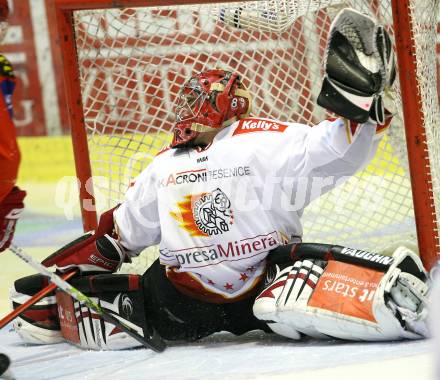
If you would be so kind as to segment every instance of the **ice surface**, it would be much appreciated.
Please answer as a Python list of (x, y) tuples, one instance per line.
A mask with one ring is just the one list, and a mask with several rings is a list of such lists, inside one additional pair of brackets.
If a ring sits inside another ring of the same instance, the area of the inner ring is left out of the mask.
[[(17, 380), (64, 379), (78, 380), (89, 379), (111, 379), (126, 380), (137, 379), (160, 380), (241, 380), (256, 379), (279, 380), (284, 379), (367, 380), (422, 380), (433, 379), (433, 367), (431, 357), (431, 343), (427, 341), (415, 341), (380, 343), (357, 343), (308, 340), (297, 342), (259, 332), (252, 332), (240, 337), (225, 333), (221, 333), (192, 344), (172, 344), (163, 354), (157, 354), (145, 349), (109, 352), (95, 352), (82, 350), (66, 343), (46, 346), (31, 346), (23, 344), (15, 333), (7, 327), (0, 331), (0, 352), (8, 353), (12, 361), (12, 370)], [(30, 197), (23, 217), (18, 225), (15, 242), (36, 258), (40, 260), (81, 233), (81, 220), (77, 217), (73, 220), (66, 220), (53, 205), (49, 190), (46, 201), (39, 192), (25, 188), (37, 198), (34, 203)], [(0, 284), (0, 309), (2, 317), (8, 310), (7, 290), (15, 279), (34, 272), (10, 252), (0, 255)]]
[[(228, 333), (219, 333), (196, 343), (188, 344), (184, 343), (172, 344), (164, 353), (158, 354), (146, 349), (105, 352), (84, 351), (66, 343), (42, 346), (28, 345), (23, 344), (15, 333), (6, 328), (0, 331), (0, 349), (9, 354), (13, 362), (11, 369), (18, 380), (25, 379), (138, 379), (159, 380), (176, 379), (181, 380), (206, 379), (217, 380), (268, 379), (291, 379), (307, 378), (312, 379), (323, 378), (330, 380), (329, 369), (339, 368), (337, 372), (342, 370), (346, 377), (338, 374), (334, 378), (340, 380), (344, 378), (358, 380), (365, 378), (373, 379), (391, 378), (399, 380), (408, 379), (415, 380), (432, 378), (429, 341), (413, 341), (382, 343), (354, 343), (335, 341), (318, 341), (310, 339), (297, 342), (255, 331), (240, 337), (236, 337)], [(387, 364), (389, 373), (382, 372), (383, 363)], [(363, 366), (361, 373), (356, 369)]]

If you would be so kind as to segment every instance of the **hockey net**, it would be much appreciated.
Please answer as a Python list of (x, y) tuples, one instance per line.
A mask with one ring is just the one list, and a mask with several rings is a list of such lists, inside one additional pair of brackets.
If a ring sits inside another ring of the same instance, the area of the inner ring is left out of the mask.
[[(109, 1), (99, 1), (103, 9), (73, 10), (73, 23), (85, 129), (87, 133), (89, 156), (80, 158), (91, 162), (98, 213), (120, 202), (131, 181), (149, 164), (157, 152), (170, 141), (170, 131), (174, 123), (173, 104), (180, 87), (192, 73), (209, 68), (222, 68), (239, 72), (253, 95), (253, 115), (314, 125), (329, 115), (315, 103), (322, 81), (322, 64), (330, 22), (341, 8), (350, 7), (375, 16), (394, 36), (392, 8), (389, 0), (351, 1), (323, 0), (274, 0), (253, 2), (194, 4), (148, 7), (130, 7), (141, 2), (126, 0), (123, 8), (110, 8)], [(334, 243), (362, 249), (386, 252), (399, 243), (417, 249), (417, 240), (398, 79), (396, 83), (398, 113), (373, 162), (363, 171), (338, 188), (315, 201), (306, 210), (303, 217), (304, 241)], [(417, 72), (413, 73), (418, 79), (430, 166), (419, 169), (430, 171), (434, 194), (439, 194), (439, 131), (434, 127), (440, 118), (437, 82), (436, 54), (439, 0), (427, 0), (412, 7), (413, 33), (417, 58)], [(155, 252), (145, 252), (135, 266), (136, 272), (143, 272), (155, 257)], [(440, 210), (440, 205), (435, 197), (436, 210)], [(437, 224), (432, 232), (437, 236)], [(404, 107), (416, 107), (415, 103)]]

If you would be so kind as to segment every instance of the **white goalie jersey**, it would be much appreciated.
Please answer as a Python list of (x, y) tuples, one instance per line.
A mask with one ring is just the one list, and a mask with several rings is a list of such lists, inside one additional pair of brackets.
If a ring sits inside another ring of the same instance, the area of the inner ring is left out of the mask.
[(160, 244), (160, 262), (167, 267), (167, 277), (184, 293), (210, 302), (228, 302), (239, 299), (253, 290), (264, 270), (266, 256), (270, 250), (289, 241), (300, 241), (302, 234), (300, 218), (304, 209), (310, 202), (349, 178), (368, 163), (375, 154), (383, 129), (379, 133), (375, 124), (367, 123), (358, 126), (343, 119), (325, 120), (314, 127), (262, 118), (247, 118), (236, 122), (216, 135), (212, 143), (204, 149), (168, 149), (158, 155), (127, 192), (125, 200), (115, 212), (114, 216), (121, 244), (135, 255), (148, 246)]

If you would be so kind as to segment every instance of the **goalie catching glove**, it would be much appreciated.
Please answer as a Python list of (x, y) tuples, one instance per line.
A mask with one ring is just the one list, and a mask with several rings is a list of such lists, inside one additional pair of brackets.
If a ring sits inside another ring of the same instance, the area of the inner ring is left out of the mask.
[(77, 268), (83, 273), (116, 272), (125, 260), (129, 261), (125, 250), (114, 237), (114, 230), (113, 213), (115, 209), (111, 209), (101, 215), (98, 227), (96, 233), (88, 233), (68, 244), (51, 255), (42, 262), (47, 267), (55, 266), (59, 271), (64, 272), (70, 269)]
[(428, 335), (426, 326), (427, 310), (425, 299), (428, 290), (427, 275), (418, 256), (404, 247), (399, 247), (391, 257), (343, 247), (320, 244), (298, 244), (281, 247), (272, 253), (267, 273), (265, 288), (256, 299), (253, 309), (255, 316), (259, 319), (265, 321), (274, 332), (293, 339), (299, 339), (303, 334), (317, 338), (337, 338), (351, 340), (377, 341), (403, 339), (419, 339)]
[[(385, 109), (384, 97), (389, 96), (396, 75), (395, 62), (391, 40), (385, 29), (377, 24), (375, 19), (348, 8), (341, 11), (336, 17), (331, 26), (330, 35), (327, 46), (327, 52), (325, 62), (325, 75), (321, 91), (317, 101), (319, 105), (341, 116), (358, 123), (363, 123), (370, 119), (381, 125), (385, 124), (392, 114)], [(386, 108), (391, 108), (391, 104)]]

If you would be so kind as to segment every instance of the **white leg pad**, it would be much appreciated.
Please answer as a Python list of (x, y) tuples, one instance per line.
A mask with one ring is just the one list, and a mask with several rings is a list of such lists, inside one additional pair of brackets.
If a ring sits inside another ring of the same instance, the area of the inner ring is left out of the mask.
[(25, 343), (36, 344), (52, 344), (59, 343), (65, 341), (61, 334), (60, 330), (51, 330), (44, 328), (38, 327), (30, 323), (19, 317), (14, 320), (13, 325), (14, 329), (20, 337)]
[(426, 273), (418, 256), (404, 247), (400, 247), (393, 253), (393, 261), (386, 273), (363, 267), (333, 260), (328, 262), (326, 267), (322, 270), (322, 262), (306, 260), (300, 261), (278, 273), (276, 279), (256, 299), (253, 310), (256, 317), (265, 321), (291, 327), (289, 329), (279, 327), (277, 332), (285, 336), (291, 335), (290, 331), (300, 332), (313, 337), (320, 338), (332, 337), (351, 340), (379, 341), (403, 339), (419, 339), (427, 335), (426, 322), (426, 309), (423, 299), (429, 288), (424, 278)]

